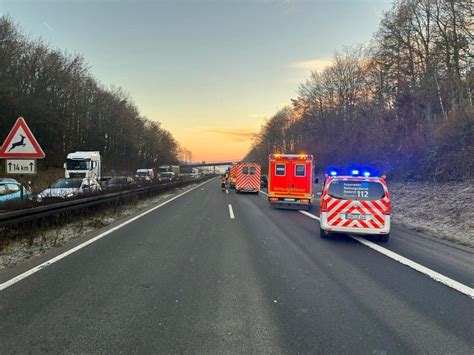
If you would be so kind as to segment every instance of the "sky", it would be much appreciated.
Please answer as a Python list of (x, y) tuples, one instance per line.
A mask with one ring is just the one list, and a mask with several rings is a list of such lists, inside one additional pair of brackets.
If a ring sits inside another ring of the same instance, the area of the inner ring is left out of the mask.
[(234, 161), (242, 159), (249, 150), (254, 135), (265, 121), (296, 97), (298, 85), (308, 77), (311, 70), (320, 70), (329, 64), (335, 50), (368, 42), (377, 28), (383, 12), (390, 8), (392, 0), (317, 0), (309, 1), (287, 0), (145, 0), (0, 0), (0, 15), (5, 14), (13, 18), (28, 35), (42, 38), (53, 47), (72, 53), (80, 53), (85, 57), (94, 76), (105, 85), (121, 87), (127, 91), (144, 116), (161, 123), (163, 127), (171, 132), (181, 145), (192, 152), (194, 161)]

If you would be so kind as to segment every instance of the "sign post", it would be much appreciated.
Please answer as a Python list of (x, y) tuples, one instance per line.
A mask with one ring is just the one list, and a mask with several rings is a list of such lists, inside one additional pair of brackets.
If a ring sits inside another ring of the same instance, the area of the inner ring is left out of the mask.
[[(0, 149), (0, 159), (5, 159), (5, 170), (7, 174), (17, 174), (21, 176), (26, 174), (31, 175), (37, 174), (36, 159), (43, 159), (45, 154), (28, 126), (23, 118), (19, 117), (8, 135)], [(23, 202), (23, 186), (21, 189), (21, 199)]]

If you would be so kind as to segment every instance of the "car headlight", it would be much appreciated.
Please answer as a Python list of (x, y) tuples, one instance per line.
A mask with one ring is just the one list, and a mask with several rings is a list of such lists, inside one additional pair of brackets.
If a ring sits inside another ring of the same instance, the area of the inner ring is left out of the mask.
[(70, 198), (68, 197), (72, 197), (75, 195), (72, 193), (70, 193), (65, 196), (65, 197)]

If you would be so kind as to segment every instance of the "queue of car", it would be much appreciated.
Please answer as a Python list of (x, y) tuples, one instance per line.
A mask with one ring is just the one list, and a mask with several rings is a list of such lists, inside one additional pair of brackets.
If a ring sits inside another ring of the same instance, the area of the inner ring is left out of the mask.
[[(191, 174), (181, 174), (179, 166), (171, 165), (166, 165), (160, 166), (158, 170), (154, 168), (141, 168), (136, 170), (134, 177), (125, 175), (119, 176), (103, 176), (102, 172), (103, 168), (102, 158), (99, 151), (76, 151), (68, 154), (64, 165), (65, 173), (64, 177), (56, 181), (35, 196), (32, 194), (31, 189), (24, 186), (15, 179), (5, 178), (0, 178), (0, 207), (2, 210), (10, 206), (15, 205), (23, 204), (28, 201), (42, 202), (46, 201), (66, 199), (93, 194), (103, 191), (113, 191), (130, 189), (152, 183), (167, 183), (179, 181), (181, 177), (191, 179), (203, 176), (197, 169), (191, 169)], [(114, 168), (111, 173), (115, 173)]]
[[(114, 191), (132, 189), (144, 184), (148, 184), (152, 182), (146, 172), (142, 172), (137, 179), (130, 176), (106, 176), (99, 179), (92, 177), (79, 177), (61, 178), (36, 195), (33, 195), (30, 189), (24, 186), (16, 180), (11, 178), (0, 178), (0, 209), (4, 209), (8, 207), (24, 203), (28, 201), (44, 202), (71, 198), (93, 194), (103, 191)], [(172, 172), (164, 172), (154, 181), (163, 183), (179, 181), (179, 176)]]

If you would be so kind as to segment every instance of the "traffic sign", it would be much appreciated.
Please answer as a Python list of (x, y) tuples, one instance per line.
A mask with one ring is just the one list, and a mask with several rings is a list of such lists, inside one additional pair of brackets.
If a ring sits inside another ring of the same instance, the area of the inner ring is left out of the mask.
[(6, 173), (9, 174), (36, 174), (36, 160), (34, 159), (6, 159)]
[(25, 121), (22, 117), (19, 117), (5, 140), (4, 144), (0, 149), (0, 158), (44, 158), (45, 154), (38, 143)]

